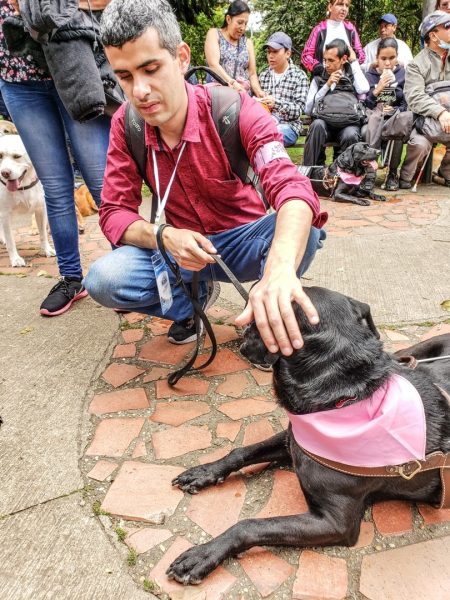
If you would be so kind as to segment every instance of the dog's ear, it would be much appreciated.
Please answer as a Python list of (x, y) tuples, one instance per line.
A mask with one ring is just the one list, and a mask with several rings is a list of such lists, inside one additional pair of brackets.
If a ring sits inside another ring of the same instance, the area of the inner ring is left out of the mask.
[(251, 362), (258, 364), (267, 364), (272, 365), (276, 363), (279, 357), (278, 353), (274, 354), (267, 349), (262, 340), (256, 325), (253, 322), (244, 332), (242, 345), (240, 347), (241, 354)]
[(355, 162), (353, 152), (353, 145), (341, 153), (337, 159), (337, 163), (339, 167), (346, 171), (350, 171), (354, 168)]
[(380, 339), (380, 335), (376, 327), (371, 314), (370, 306), (367, 304), (359, 301), (352, 298), (349, 298), (351, 304), (353, 309), (359, 318), (361, 320), (365, 321), (368, 327), (377, 339)]

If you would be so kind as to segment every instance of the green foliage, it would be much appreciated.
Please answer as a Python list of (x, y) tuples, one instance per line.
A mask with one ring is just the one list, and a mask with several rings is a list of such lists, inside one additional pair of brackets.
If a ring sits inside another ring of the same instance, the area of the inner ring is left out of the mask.
[[(261, 42), (258, 46), (257, 55), (258, 71), (266, 66), (266, 56), (261, 46), (271, 33), (282, 30), (292, 37), (294, 47), (301, 52), (312, 29), (317, 23), (326, 18), (327, 1), (313, 2), (306, 0), (291, 0), (287, 2), (283, 0), (254, 0), (255, 10), (261, 11), (263, 15), (263, 30), (260, 35)], [(419, 40), (418, 27), (422, 19), (422, 5), (415, 0), (402, 0), (398, 2), (391, 0), (353, 0), (350, 10), (349, 18), (357, 27), (363, 46), (372, 40), (378, 38), (378, 20), (381, 15), (391, 11), (397, 16), (399, 23), (397, 30), (397, 36), (408, 44), (413, 49), (413, 54), (419, 51)], [(299, 64), (299, 57), (294, 61)]]
[(137, 561), (137, 553), (134, 549), (130, 549), (127, 558), (127, 564), (130, 566), (135, 566)]
[(215, 8), (210, 15), (203, 13), (199, 14), (195, 24), (189, 24), (184, 22), (180, 22), (180, 26), (183, 39), (191, 48), (191, 62), (192, 66), (199, 66), (205, 64), (204, 49), (204, 44), (207, 32), (212, 27), (220, 27), (223, 22), (225, 9), (223, 4)]
[(194, 24), (198, 15), (202, 13), (210, 16), (212, 13), (212, 7), (217, 3), (213, 0), (169, 0), (174, 10), (178, 20), (191, 24)]
[(115, 530), (117, 537), (120, 542), (123, 542), (125, 539), (127, 535), (127, 532), (123, 529), (119, 527), (116, 527)]
[(155, 590), (155, 584), (152, 580), (146, 579), (144, 579), (143, 582), (143, 587), (145, 591), (151, 592)]

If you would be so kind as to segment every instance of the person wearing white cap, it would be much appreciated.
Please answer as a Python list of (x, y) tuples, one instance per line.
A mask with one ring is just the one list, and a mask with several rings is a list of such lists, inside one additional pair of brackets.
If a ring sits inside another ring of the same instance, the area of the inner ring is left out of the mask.
[(413, 58), (410, 48), (406, 43), (395, 37), (398, 21), (395, 15), (391, 13), (386, 13), (379, 18), (379, 38), (376, 39), (368, 43), (364, 48), (365, 60), (361, 67), (365, 73), (377, 60), (377, 50), (379, 42), (383, 39), (390, 38), (395, 38), (398, 45), (398, 54), (397, 59), (399, 64), (405, 67)]
[(259, 79), (261, 87), (266, 94), (260, 99), (269, 109), (277, 124), (278, 131), (283, 135), (283, 142), (286, 147), (295, 144), (302, 129), (301, 116), (304, 109), (308, 90), (308, 81), (304, 72), (291, 61), (292, 43), (291, 37), (283, 32), (276, 32), (270, 36), (265, 45), (269, 67), (260, 74)]
[[(450, 112), (426, 92), (426, 87), (431, 84), (442, 81), (450, 81), (450, 14), (442, 11), (435, 11), (423, 19), (419, 29), (426, 46), (407, 66), (404, 91), (409, 108), (412, 112), (425, 117), (431, 117), (439, 121), (444, 133), (450, 133)], [(400, 174), (400, 189), (408, 189), (412, 187), (411, 183), (417, 168), (425, 160), (432, 146), (431, 142), (414, 128), (408, 143), (407, 153)], [(450, 187), (450, 144), (446, 144), (446, 152), (437, 173), (444, 179), (445, 186)]]

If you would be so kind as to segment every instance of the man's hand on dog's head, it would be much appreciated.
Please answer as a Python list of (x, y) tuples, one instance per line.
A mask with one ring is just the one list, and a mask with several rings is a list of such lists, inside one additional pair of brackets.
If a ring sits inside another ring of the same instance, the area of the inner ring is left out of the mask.
[(216, 262), (210, 254), (218, 254), (210, 240), (201, 234), (187, 229), (177, 229), (173, 227), (168, 227), (164, 229), (162, 238), (165, 247), (172, 255), (179, 266), (190, 271), (199, 271), (209, 264)]
[(296, 317), (293, 309), (292, 302), (296, 302), (301, 307), (311, 324), (319, 323), (319, 316), (313, 304), (303, 290), (299, 279), (293, 269), (282, 266), (280, 268), (272, 269), (269, 275), (265, 275), (250, 291), (248, 304), (242, 313), (238, 317), (235, 322), (241, 328), (254, 320), (265, 345), (271, 353), (281, 352), (285, 356), (291, 355), (293, 351), (303, 346), (303, 341)]

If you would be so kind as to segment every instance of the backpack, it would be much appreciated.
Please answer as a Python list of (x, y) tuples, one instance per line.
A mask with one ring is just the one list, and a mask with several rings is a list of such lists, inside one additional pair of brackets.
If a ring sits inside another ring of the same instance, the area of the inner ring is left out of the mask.
[[(243, 183), (249, 183), (253, 185), (261, 197), (267, 209), (268, 204), (265, 198), (257, 176), (251, 167), (249, 159), (242, 144), (239, 128), (239, 117), (241, 102), (239, 93), (227, 86), (216, 85), (209, 87), (211, 94), (211, 111), (213, 120), (232, 170)], [(143, 179), (151, 190), (146, 174), (147, 152), (144, 136), (144, 120), (134, 109), (128, 101), (125, 111), (125, 137), (130, 154), (134, 160)], [(152, 201), (151, 212), (151, 222), (154, 222), (157, 208), (156, 203)]]
[[(426, 137), (430, 142), (448, 144), (450, 141), (450, 134), (445, 132), (444, 131), (438, 119), (429, 116), (427, 117), (421, 115), (416, 118), (415, 125), (418, 132)], [(429, 95), (439, 104), (445, 108), (445, 110), (450, 111), (450, 81), (444, 80), (428, 84), (425, 88), (425, 92)]]
[(312, 114), (312, 118), (322, 119), (328, 126), (333, 127), (342, 128), (351, 125), (357, 125), (359, 126), (363, 124), (366, 116), (364, 107), (353, 92), (347, 91), (341, 91), (337, 89), (327, 93), (324, 97), (314, 103)]

